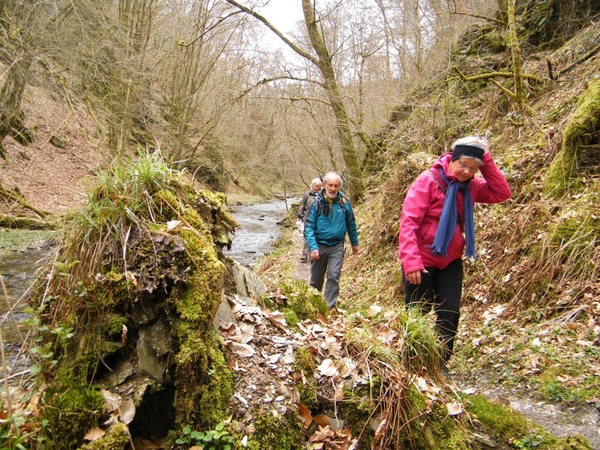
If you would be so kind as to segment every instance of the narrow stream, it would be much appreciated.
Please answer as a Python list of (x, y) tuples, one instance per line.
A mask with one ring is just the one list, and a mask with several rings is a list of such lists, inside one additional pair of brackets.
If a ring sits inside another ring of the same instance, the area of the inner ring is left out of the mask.
[(6, 292), (1, 292), (2, 300), (0, 304), (0, 330), (3, 346), (3, 356), (5, 360), (1, 364), (4, 369), (0, 375), (1, 380), (7, 377), (12, 380), (27, 370), (30, 364), (29, 358), (23, 347), (23, 342), (27, 335), (27, 327), (21, 322), (30, 316), (23, 311), (29, 306), (25, 300), (26, 294), (38, 276), (38, 270), (46, 263), (51, 252), (48, 248), (40, 248), (11, 252), (0, 258), (0, 273)]
[[(231, 249), (223, 253), (240, 264), (250, 268), (256, 265), (257, 259), (268, 254), (272, 249), (272, 245), (278, 238), (280, 234), (279, 223), (287, 214), (286, 201), (282, 200), (273, 200), (271, 201), (247, 205), (230, 206), (230, 211), (241, 225), (232, 237), (233, 243)], [(287, 205), (288, 209), (292, 202), (288, 199)]]

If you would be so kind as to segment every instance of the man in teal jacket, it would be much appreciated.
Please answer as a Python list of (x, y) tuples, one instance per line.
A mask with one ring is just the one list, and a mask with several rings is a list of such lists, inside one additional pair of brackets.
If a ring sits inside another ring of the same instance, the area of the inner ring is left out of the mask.
[(310, 285), (321, 292), (326, 274), (327, 278), (324, 295), (330, 309), (335, 308), (339, 293), (339, 283), (344, 255), (344, 244), (346, 232), (348, 234), (354, 255), (358, 255), (358, 233), (354, 214), (349, 200), (340, 190), (342, 183), (341, 175), (330, 171), (323, 177), (323, 187), (312, 206), (308, 220), (305, 226), (305, 237), (309, 250), (311, 265)]

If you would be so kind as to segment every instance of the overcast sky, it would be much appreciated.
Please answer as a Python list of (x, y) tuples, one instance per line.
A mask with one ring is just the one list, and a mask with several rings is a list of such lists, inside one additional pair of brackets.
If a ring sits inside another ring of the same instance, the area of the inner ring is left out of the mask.
[(259, 9), (259, 12), (273, 24), (273, 25), (286, 34), (292, 29), (297, 21), (302, 19), (301, 0), (270, 0), (269, 4), (263, 8)]

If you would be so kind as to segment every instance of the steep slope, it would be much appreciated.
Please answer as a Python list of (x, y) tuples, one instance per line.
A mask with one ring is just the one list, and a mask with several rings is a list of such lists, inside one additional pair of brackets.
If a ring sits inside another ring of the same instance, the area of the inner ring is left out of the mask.
[[(598, 422), (597, 403), (600, 396), (600, 314), (599, 245), (600, 226), (599, 155), (600, 135), (598, 101), (600, 27), (593, 23), (559, 49), (539, 51), (528, 47), (523, 72), (528, 75), (526, 108), (521, 111), (498, 85), (474, 77), (484, 73), (511, 71), (509, 51), (496, 52), (473, 43), (491, 40), (489, 28), (478, 28), (455, 50), (453, 62), (465, 78), (455, 68), (437, 76), (437, 80), (404, 100), (402, 120), (393, 123), (383, 141), (387, 150), (381, 159), (383, 170), (372, 177), (370, 197), (358, 210), (363, 250), (361, 258), (348, 260), (345, 290), (341, 293), (346, 305), (372, 304), (395, 305), (402, 302), (400, 266), (396, 259), (398, 223), (404, 193), (414, 178), (456, 138), (471, 134), (487, 135), (495, 159), (507, 177), (514, 197), (502, 205), (476, 208), (478, 259), (467, 266), (458, 349), (450, 368), (466, 385), (511, 396), (527, 395), (528, 403), (542, 403), (540, 409), (574, 410), (593, 425)], [(555, 161), (568, 161), (559, 178), (548, 176)], [(511, 78), (496, 77), (503, 89), (514, 90)], [(594, 435), (594, 449), (600, 445)]]
[[(54, 213), (63, 213), (85, 202), (84, 190), (86, 181), (103, 162), (103, 158), (107, 157), (102, 138), (97, 131), (95, 122), (87, 110), (67, 101), (64, 93), (51, 92), (39, 87), (27, 87), (24, 97), (24, 109), (28, 126), (35, 134), (35, 141), (27, 146), (21, 145), (9, 136), (3, 141), (7, 152), (7, 159), (0, 162), (0, 185), (7, 190), (17, 189), (30, 204), (42, 210)], [(0, 207), (4, 211), (14, 211), (15, 204), (1, 202)]]

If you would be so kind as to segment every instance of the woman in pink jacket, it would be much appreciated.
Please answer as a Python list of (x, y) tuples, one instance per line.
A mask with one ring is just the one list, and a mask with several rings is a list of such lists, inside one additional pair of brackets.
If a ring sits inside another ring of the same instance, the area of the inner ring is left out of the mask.
[[(452, 146), (452, 152), (442, 155), (429, 170), (422, 173), (409, 188), (403, 205), (400, 224), (398, 256), (402, 264), (406, 305), (419, 303), (424, 311), (433, 307), (437, 316), (436, 325), (444, 344), (444, 368), (452, 353), (458, 324), (463, 275), (462, 258), (466, 244), (465, 256), (475, 258), (475, 242), (473, 208), (474, 203), (499, 203), (511, 197), (511, 191), (504, 177), (493, 161), (487, 141), (476, 137), (467, 137), (457, 140)], [(480, 170), (482, 177), (475, 176)]]

